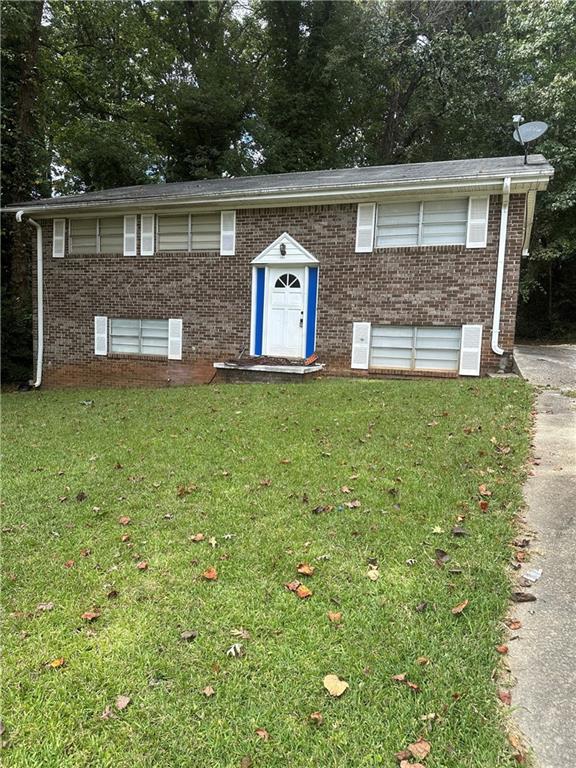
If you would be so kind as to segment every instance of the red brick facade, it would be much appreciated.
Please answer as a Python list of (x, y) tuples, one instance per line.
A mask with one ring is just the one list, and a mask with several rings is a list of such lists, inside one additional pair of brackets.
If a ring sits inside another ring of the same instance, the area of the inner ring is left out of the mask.
[[(356, 204), (250, 209), (237, 210), (235, 256), (221, 256), (218, 252), (160, 253), (153, 256), (91, 255), (52, 258), (52, 222), (43, 220), (45, 329), (44, 340), (44, 385), (49, 386), (112, 385), (118, 386), (183, 384), (210, 381), (214, 374), (213, 362), (249, 352), (250, 341), (252, 260), (283, 232), (287, 232), (319, 260), (319, 281), (317, 322), (317, 352), (328, 373), (370, 375), (365, 371), (352, 371), (350, 367), (353, 321), (369, 321), (375, 324), (436, 325), (483, 324), (482, 374), (497, 368), (501, 359), (490, 351), (500, 217), (500, 196), (490, 198), (487, 248), (470, 250), (462, 246), (426, 246), (410, 248), (377, 249), (370, 253), (355, 253)], [(115, 356), (97, 357), (94, 353), (94, 319), (96, 315), (126, 318), (183, 318), (182, 361)], [(524, 223), (525, 195), (511, 194), (503, 295), (500, 345), (507, 351), (512, 351)]]

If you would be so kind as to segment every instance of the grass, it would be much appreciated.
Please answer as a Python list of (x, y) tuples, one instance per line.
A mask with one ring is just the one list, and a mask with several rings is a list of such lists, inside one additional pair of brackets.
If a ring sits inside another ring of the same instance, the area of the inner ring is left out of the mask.
[[(514, 516), (521, 505), (521, 486), (528, 449), (531, 390), (523, 382), (513, 381), (324, 381), (304, 386), (240, 385), (161, 390), (44, 392), (4, 396), (3, 602), (4, 606), (4, 767), (94, 768), (238, 768), (247, 755), (255, 768), (386, 768), (398, 765), (393, 754), (423, 735), (432, 745), (426, 768), (496, 768), (515, 764), (505, 737), (493, 679), (509, 587), (507, 571)], [(304, 601), (284, 588), (302, 560), (316, 566), (315, 575), (301, 578), (314, 592)], [(326, 674), (337, 674), (351, 686), (340, 699), (331, 699), (321, 684)], [(131, 705), (108, 721), (100, 714), (122, 694), (131, 697)], [(492, 491), (486, 514), (479, 509), (479, 484)], [(401, 672), (420, 687), (420, 693), (390, 679)], [(434, 564), (436, 547), (452, 557), (443, 569)], [(218, 569), (219, 581), (207, 583), (200, 576), (211, 565)], [(244, 645), (243, 659), (225, 655), (234, 641)], [(380, 578), (367, 578), (369, 557), (377, 560)], [(471, 602), (461, 615), (452, 615), (451, 608), (466, 599)], [(94, 609), (102, 615), (90, 624), (79, 617)], [(182, 643), (180, 633), (192, 628), (198, 639)], [(341, 625), (329, 622), (327, 611), (342, 612)], [(325, 721), (318, 728), (308, 718), (319, 710)], [(178, 497), (177, 487), (191, 484), (198, 489)], [(458, 523), (469, 535), (457, 538), (450, 531)], [(249, 640), (230, 634), (239, 627), (249, 630)], [(66, 664), (55, 670), (46, 664), (62, 656)], [(36, 612), (38, 603), (53, 602), (53, 610)], [(260, 740), (254, 729), (266, 728), (271, 739)], [(189, 540), (198, 531), (207, 537), (201, 544)], [(128, 527), (118, 524), (121, 514), (132, 518)], [(200, 692), (208, 685), (216, 692), (209, 698)], [(140, 559), (149, 562), (147, 571), (136, 569)], [(357, 500), (362, 506), (350, 509), (342, 504)]]

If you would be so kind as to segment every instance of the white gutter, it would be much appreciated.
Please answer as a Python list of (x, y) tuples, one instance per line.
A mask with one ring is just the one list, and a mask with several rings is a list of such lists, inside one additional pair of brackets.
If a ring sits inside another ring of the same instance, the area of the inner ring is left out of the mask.
[[(42, 382), (43, 360), (43, 341), (44, 333), (43, 300), (43, 273), (42, 242), (42, 229), (40, 225), (32, 219), (29, 218), (24, 220), (35, 227), (37, 236), (36, 240), (37, 244), (37, 343), (36, 376), (35, 381), (31, 382), (35, 388), (39, 388)], [(19, 210), (16, 214), (16, 221), (20, 223), (23, 221), (24, 210)]]
[(499, 238), (497, 269), (492, 330), (491, 347), (493, 352), (498, 355), (503, 355), (505, 350), (499, 346), (499, 342), (502, 296), (506, 245), (511, 178), (508, 176), (503, 180), (501, 216)]

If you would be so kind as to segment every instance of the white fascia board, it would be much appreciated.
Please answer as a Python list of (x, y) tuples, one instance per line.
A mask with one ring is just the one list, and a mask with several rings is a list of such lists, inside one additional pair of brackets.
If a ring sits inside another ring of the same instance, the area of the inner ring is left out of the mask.
[[(229, 194), (216, 197), (183, 195), (172, 198), (160, 196), (149, 199), (134, 198), (127, 200), (70, 203), (62, 206), (44, 206), (20, 207), (27, 215), (42, 213), (49, 217), (85, 215), (85, 211), (91, 210), (96, 214), (103, 211), (119, 213), (132, 210), (156, 212), (169, 212), (169, 208), (200, 207), (204, 210), (219, 210), (228, 206), (236, 208), (260, 207), (264, 205), (300, 205), (307, 202), (314, 204), (341, 202), (357, 202), (391, 194), (430, 193), (452, 192), (456, 190), (474, 192), (501, 192), (504, 175), (481, 177), (463, 177), (410, 182), (393, 182), (373, 184), (349, 184), (338, 187), (328, 187), (305, 189), (282, 189), (256, 193)], [(547, 188), (551, 174), (543, 172), (508, 174), (511, 178), (511, 192), (539, 191)], [(17, 211), (11, 208), (3, 211)]]

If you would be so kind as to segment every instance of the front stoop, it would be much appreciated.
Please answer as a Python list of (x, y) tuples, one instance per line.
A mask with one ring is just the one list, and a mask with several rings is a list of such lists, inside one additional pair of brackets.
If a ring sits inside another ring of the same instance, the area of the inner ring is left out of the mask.
[(296, 362), (287, 364), (261, 363), (255, 362), (252, 358), (245, 361), (240, 360), (236, 361), (214, 362), (214, 367), (217, 371), (217, 381), (229, 383), (244, 383), (248, 382), (271, 383), (304, 383), (312, 380), (315, 374), (319, 374), (324, 368), (323, 364), (302, 365)]

